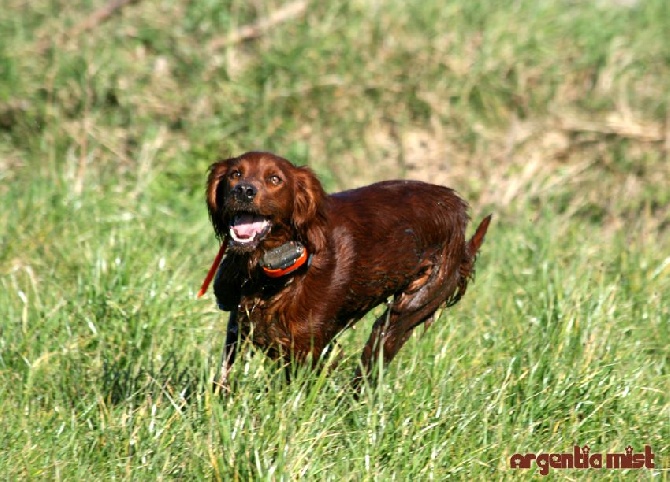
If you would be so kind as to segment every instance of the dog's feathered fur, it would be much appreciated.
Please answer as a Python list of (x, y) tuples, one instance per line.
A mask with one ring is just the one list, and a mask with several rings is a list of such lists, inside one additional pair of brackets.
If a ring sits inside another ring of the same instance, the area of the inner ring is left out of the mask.
[[(372, 308), (389, 300), (387, 309), (374, 324), (370, 338), (363, 351), (361, 368), (355, 380), (369, 371), (381, 352), (384, 362), (390, 362), (415, 327), (430, 320), (437, 308), (444, 304), (453, 305), (462, 297), (473, 274), (476, 255), (484, 239), (491, 216), (485, 218), (469, 241), (464, 237), (468, 220), (467, 205), (452, 189), (417, 181), (386, 181), (328, 196), (312, 171), (270, 153), (250, 152), (237, 157), (217, 162), (211, 166), (206, 191), (209, 214), (216, 234), (221, 238), (230, 237), (231, 226), (241, 213), (251, 219), (262, 221), (267, 231), (250, 241), (231, 242), (216, 276), (214, 290), (220, 308), (231, 312), (221, 374), (216, 382), (224, 386), (240, 339), (248, 338), (271, 357), (315, 362), (339, 332), (360, 319)], [(285, 277), (272, 279), (264, 275), (258, 264), (262, 253), (290, 241), (300, 241), (312, 256), (310, 264)]]

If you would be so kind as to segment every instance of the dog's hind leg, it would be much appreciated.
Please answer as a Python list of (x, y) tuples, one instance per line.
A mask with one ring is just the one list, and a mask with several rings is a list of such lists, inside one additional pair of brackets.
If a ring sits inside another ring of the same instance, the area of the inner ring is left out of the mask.
[(424, 260), (423, 267), (419, 276), (402, 292), (397, 294), (384, 313), (375, 321), (369, 338), (363, 350), (360, 366), (354, 378), (354, 386), (358, 389), (364, 376), (374, 375), (374, 367), (380, 358), (385, 366), (393, 359), (404, 344), (409, 338), (414, 328), (425, 323), (429, 326), (432, 322), (436, 310), (455, 293), (459, 282), (459, 272), (454, 259), (438, 255), (434, 255)]
[(395, 311), (393, 306), (389, 307), (374, 323), (370, 336), (363, 350), (360, 365), (355, 374), (353, 383), (355, 388), (358, 389), (363, 378), (371, 375), (374, 379), (374, 368), (380, 359), (386, 365), (391, 362), (405, 342), (409, 339), (413, 329), (425, 322), (432, 322), (432, 315), (442, 302), (437, 302), (426, 306), (422, 309), (408, 313)]

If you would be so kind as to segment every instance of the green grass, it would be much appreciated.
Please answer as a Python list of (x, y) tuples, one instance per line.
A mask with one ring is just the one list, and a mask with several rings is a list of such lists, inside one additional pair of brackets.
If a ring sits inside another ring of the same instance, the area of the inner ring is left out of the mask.
[[(0, 476), (7, 480), (443, 480), (448, 477), (490, 480), (534, 476), (537, 470), (510, 471), (508, 458), (515, 452), (565, 452), (588, 443), (598, 454), (651, 444), (659, 467), (670, 467), (670, 144), (667, 124), (670, 113), (670, 5), (664, 0), (641, 0), (631, 8), (604, 1), (311, 2), (306, 14), (274, 27), (255, 40), (211, 49), (214, 39), (278, 10), (281, 2), (195, 1), (138, 2), (76, 39), (62, 35), (104, 2), (6, 0), (0, 13), (0, 446)], [(393, 177), (421, 178), (451, 185), (471, 202), (475, 222), (491, 211), (495, 217), (479, 259), (477, 279), (459, 305), (444, 311), (425, 335), (421, 328), (382, 376), (378, 387), (354, 402), (347, 388), (373, 316), (341, 337), (347, 360), (327, 377), (303, 371), (287, 387), (280, 368), (248, 350), (233, 369), (233, 396), (222, 400), (211, 395), (210, 383), (224, 335), (226, 315), (217, 311), (211, 298), (196, 301), (195, 293), (217, 249), (202, 197), (207, 166), (221, 156), (264, 148), (314, 168), (330, 191)], [(558, 477), (669, 478), (660, 471), (553, 471)]]

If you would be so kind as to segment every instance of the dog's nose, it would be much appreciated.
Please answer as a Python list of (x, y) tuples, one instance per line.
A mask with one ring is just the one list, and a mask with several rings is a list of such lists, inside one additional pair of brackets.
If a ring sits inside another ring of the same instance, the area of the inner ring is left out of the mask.
[(233, 188), (233, 192), (236, 197), (241, 201), (252, 201), (257, 193), (257, 189), (252, 185), (248, 183), (240, 183)]

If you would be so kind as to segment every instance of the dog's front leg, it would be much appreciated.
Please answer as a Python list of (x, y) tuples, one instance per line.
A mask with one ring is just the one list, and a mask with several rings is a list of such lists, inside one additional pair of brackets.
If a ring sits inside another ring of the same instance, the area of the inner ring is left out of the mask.
[(236, 356), (239, 339), (239, 328), (237, 319), (238, 315), (237, 310), (232, 310), (230, 314), (227, 329), (226, 339), (222, 354), (218, 373), (213, 383), (213, 388), (215, 393), (225, 393), (229, 392), (228, 376)]

